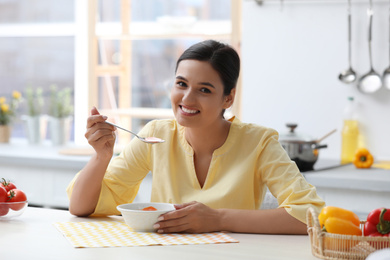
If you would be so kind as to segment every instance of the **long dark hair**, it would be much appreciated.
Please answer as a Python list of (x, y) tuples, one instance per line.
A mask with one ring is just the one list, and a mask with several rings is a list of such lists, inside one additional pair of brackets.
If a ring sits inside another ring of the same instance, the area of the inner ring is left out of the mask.
[(232, 89), (236, 87), (237, 81), (239, 76), (240, 68), (240, 60), (239, 56), (235, 50), (230, 46), (226, 44), (212, 40), (206, 40), (193, 45), (186, 50), (184, 52), (179, 58), (176, 64), (175, 72), (176, 72), (179, 64), (182, 60), (191, 60), (206, 61), (210, 63), (213, 68), (217, 71), (223, 83), (224, 87), (224, 94), (225, 96), (230, 94)]

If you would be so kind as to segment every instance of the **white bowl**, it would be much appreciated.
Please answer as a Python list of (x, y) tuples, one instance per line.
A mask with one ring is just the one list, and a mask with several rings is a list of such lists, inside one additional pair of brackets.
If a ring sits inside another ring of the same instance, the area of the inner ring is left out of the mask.
[[(175, 210), (174, 205), (167, 203), (158, 203), (149, 202), (145, 203), (135, 203), (123, 204), (116, 207), (121, 213), (124, 219), (126, 224), (134, 230), (132, 231), (141, 232), (153, 232), (156, 230), (152, 226), (157, 222), (157, 218), (161, 215), (167, 212)], [(157, 209), (156, 211), (144, 211), (143, 209), (151, 206)]]

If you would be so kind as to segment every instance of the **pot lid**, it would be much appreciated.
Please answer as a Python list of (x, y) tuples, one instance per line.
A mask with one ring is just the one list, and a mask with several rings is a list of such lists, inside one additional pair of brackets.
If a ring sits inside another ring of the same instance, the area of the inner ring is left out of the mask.
[(285, 133), (280, 135), (280, 141), (295, 142), (314, 142), (312, 137), (308, 135), (300, 133), (298, 133), (294, 130), (296, 129), (298, 125), (295, 123), (287, 123), (286, 125), (289, 129), (289, 131)]

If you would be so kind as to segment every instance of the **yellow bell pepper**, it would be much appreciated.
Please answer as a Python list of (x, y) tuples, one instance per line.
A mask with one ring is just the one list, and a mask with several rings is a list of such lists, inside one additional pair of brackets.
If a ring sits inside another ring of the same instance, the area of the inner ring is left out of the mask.
[[(360, 228), (360, 221), (357, 215), (352, 211), (337, 207), (331, 206), (325, 206), (322, 210), (318, 217), (322, 230), (332, 234), (351, 235), (362, 236), (362, 232)], [(330, 250), (335, 250), (343, 252), (347, 252), (356, 245), (358, 244), (359, 240), (348, 240), (347, 243), (345, 239), (331, 236), (325, 236), (324, 239), (325, 239), (324, 243), (325, 249)]]
[(335, 234), (354, 235), (358, 236), (362, 236), (362, 231), (359, 226), (355, 225), (355, 224), (348, 220), (343, 219), (334, 217), (330, 217), (325, 221), (324, 226), (327, 232)]
[(365, 148), (361, 148), (356, 152), (355, 157), (353, 163), (358, 168), (370, 168), (374, 162), (374, 159), (371, 153)]
[[(333, 206), (325, 206), (321, 211), (318, 217), (319, 219), (320, 227), (323, 228), (328, 218), (336, 218), (345, 220), (352, 223), (353, 224), (358, 227), (360, 226), (360, 220), (358, 216), (353, 212), (352, 211), (337, 207)], [(326, 225), (325, 228), (326, 230)]]

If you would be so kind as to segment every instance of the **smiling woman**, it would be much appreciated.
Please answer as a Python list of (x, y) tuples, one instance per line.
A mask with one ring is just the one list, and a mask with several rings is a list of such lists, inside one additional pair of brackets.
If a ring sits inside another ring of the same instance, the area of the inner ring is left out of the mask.
[[(315, 188), (306, 181), (277, 140), (277, 132), (269, 128), (240, 122), (237, 118), (225, 119), (222, 112), (233, 104), (240, 67), (240, 61), (237, 53), (231, 46), (212, 40), (207, 40), (193, 45), (182, 54), (177, 63), (176, 80), (171, 91), (171, 100), (175, 119), (155, 120), (148, 123), (140, 132), (140, 136), (156, 136), (167, 141), (157, 145), (146, 144), (134, 138), (124, 149), (120, 155), (112, 159), (115, 137), (114, 128), (104, 122), (108, 118), (100, 114), (97, 109), (93, 109), (87, 121), (86, 139), (96, 152), (85, 167), (78, 173), (68, 187), (70, 202), (69, 210), (73, 215), (84, 216), (95, 214), (118, 214), (117, 205), (131, 203), (137, 194), (140, 183), (150, 171), (153, 177), (151, 201), (175, 204), (175, 210), (160, 216), (153, 227), (159, 233), (185, 232), (200, 233), (226, 230), (236, 232), (306, 234), (306, 211), (310, 206), (319, 211), (325, 204), (317, 195)], [(278, 209), (259, 210), (268, 187), (280, 204)], [(227, 67), (231, 68), (231, 74), (223, 70)]]

